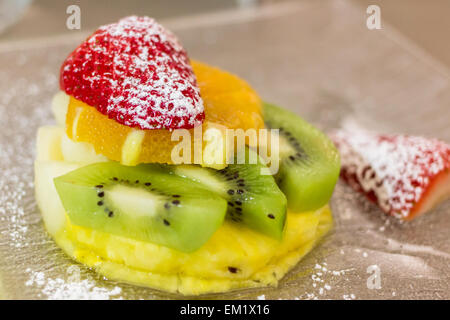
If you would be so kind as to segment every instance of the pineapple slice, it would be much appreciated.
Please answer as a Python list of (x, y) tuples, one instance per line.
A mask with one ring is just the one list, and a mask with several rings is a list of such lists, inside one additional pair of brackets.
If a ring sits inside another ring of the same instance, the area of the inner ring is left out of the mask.
[(55, 235), (59, 231), (63, 229), (65, 225), (66, 219), (64, 215), (64, 209), (56, 191), (53, 181), (54, 178), (65, 174), (82, 166), (80, 163), (71, 163), (60, 161), (38, 161), (35, 162), (35, 198), (43, 216), (44, 223), (47, 230), (51, 235)]
[(54, 95), (52, 102), (52, 111), (54, 116), (57, 123), (60, 127), (65, 127), (66, 119), (70, 97), (62, 91), (60, 91)]
[(61, 150), (64, 160), (70, 162), (80, 162), (88, 164), (91, 163), (104, 162), (109, 160), (105, 156), (96, 153), (92, 145), (88, 143), (84, 142), (74, 142), (64, 133), (61, 139)]
[(38, 129), (37, 136), (37, 148), (36, 161), (49, 161), (47, 160), (61, 161), (65, 159), (62, 153), (61, 146), (62, 137), (66, 134), (62, 127), (52, 126), (43, 126)]

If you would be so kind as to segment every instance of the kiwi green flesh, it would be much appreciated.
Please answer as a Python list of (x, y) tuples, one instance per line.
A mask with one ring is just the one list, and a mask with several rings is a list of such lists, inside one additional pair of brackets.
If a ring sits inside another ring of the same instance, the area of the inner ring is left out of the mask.
[(292, 112), (268, 103), (264, 103), (263, 111), (266, 127), (273, 129), (279, 129), (280, 143), (280, 166), (275, 178), (280, 188), (287, 197), (288, 207), (295, 212), (300, 212), (318, 209), (327, 203), (331, 197), (339, 175), (340, 167), (340, 160), (338, 152), (329, 138), (319, 130)]
[(277, 185), (272, 175), (262, 175), (261, 170), (265, 166), (259, 162), (258, 164), (232, 164), (221, 170), (216, 170), (208, 168), (203, 168), (195, 165), (175, 166), (168, 166), (175, 174), (202, 184), (209, 190), (226, 199), (228, 205), (227, 218), (235, 223), (243, 225), (263, 234), (279, 240), (282, 236), (286, 217), (287, 203), (286, 198)]
[(210, 192), (195, 182), (172, 174), (159, 165), (141, 165), (133, 167), (124, 166), (114, 162), (105, 162), (86, 166), (54, 179), (55, 186), (71, 222), (76, 225), (87, 227), (109, 233), (165, 246), (185, 252), (191, 252), (201, 247), (222, 224), (227, 210), (227, 202), (219, 196)]

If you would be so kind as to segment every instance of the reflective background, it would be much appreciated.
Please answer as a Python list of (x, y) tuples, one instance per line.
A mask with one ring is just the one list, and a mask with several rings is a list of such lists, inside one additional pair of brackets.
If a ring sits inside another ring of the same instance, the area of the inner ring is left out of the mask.
[[(148, 14), (161, 18), (161, 22), (178, 35), (192, 57), (229, 70), (248, 80), (264, 99), (278, 103), (296, 112), (326, 131), (350, 122), (370, 129), (387, 132), (401, 132), (434, 136), (450, 142), (450, 78), (444, 51), (446, 44), (432, 48), (421, 42), (421, 32), (416, 32), (416, 40), (409, 34), (411, 26), (402, 31), (401, 26), (409, 23), (409, 13), (422, 11), (424, 19), (438, 10), (433, 4), (421, 9), (417, 1), (408, 1), (411, 5), (395, 18), (393, 6), (382, 7), (382, 30), (367, 30), (364, 2), (340, 1), (263, 1), (261, 5), (240, 7), (234, 2), (206, 1), (147, 1), (131, 1), (127, 7), (113, 4), (104, 7), (104, 1), (79, 1), (82, 12), (82, 31), (68, 31), (65, 27), (65, 1), (35, 1), (20, 21), (0, 36), (0, 297), (33, 299), (66, 298), (175, 298), (152, 290), (107, 281), (65, 257), (45, 233), (33, 196), (33, 168), (35, 131), (39, 126), (52, 123), (50, 108), (51, 97), (58, 89), (58, 69), (67, 54), (100, 23), (109, 22), (129, 13)], [(281, 282), (279, 287), (244, 291), (200, 298), (333, 299), (409, 299), (413, 298), (450, 299), (450, 240), (450, 201), (445, 203), (429, 214), (411, 223), (401, 223), (388, 217), (340, 182), (331, 202), (336, 222), (334, 231)], [(443, 39), (448, 36), (448, 29), (437, 28), (441, 22), (430, 19), (428, 36)], [(381, 289), (367, 287), (371, 266), (377, 266), (381, 273)]]
[[(0, 43), (5, 41), (34, 38), (67, 33), (74, 33), (65, 29), (66, 11), (67, 6), (74, 4), (79, 5), (83, 12), (82, 31), (93, 30), (101, 24), (112, 22), (126, 15), (136, 14), (153, 16), (158, 19), (178, 17), (195, 14), (239, 8), (246, 8), (263, 4), (285, 2), (289, 0), (150, 0), (53, 0), (0, 0), (0, 4), (10, 2), (15, 4), (32, 2), (30, 8), (24, 12), (23, 17), (5, 33), (0, 34)], [(352, 0), (352, 4), (359, 6), (363, 12), (368, 5), (373, 4), (379, 5), (381, 9), (383, 22), (387, 22), (429, 53), (450, 67), (450, 43), (447, 39), (446, 35), (450, 29), (450, 20), (448, 16), (450, 9), (450, 2), (446, 0), (431, 0), (427, 1), (419, 0)], [(0, 12), (1, 22), (12, 13), (2, 15), (2, 6), (0, 5)], [(327, 1), (321, 0), (323, 8), (327, 6)], [(300, 0), (296, 2), (308, 2), (308, 0)]]

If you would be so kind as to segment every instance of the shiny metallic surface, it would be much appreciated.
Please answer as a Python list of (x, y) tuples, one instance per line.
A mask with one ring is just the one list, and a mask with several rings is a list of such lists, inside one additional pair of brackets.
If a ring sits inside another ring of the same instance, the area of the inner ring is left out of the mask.
[[(285, 2), (240, 10), (234, 10), (161, 21), (178, 35), (192, 57), (226, 69), (248, 80), (264, 99), (289, 108), (326, 131), (349, 123), (384, 132), (399, 132), (431, 136), (450, 142), (450, 72), (385, 24), (381, 30), (367, 30), (365, 12), (346, 1), (307, 2)], [(0, 51), (0, 298), (24, 299), (73, 298), (171, 299), (183, 297), (107, 280), (66, 257), (45, 232), (34, 197), (33, 182), (33, 164), (36, 130), (41, 125), (53, 123), (50, 108), (51, 97), (58, 89), (59, 67), (68, 53), (80, 43), (84, 36), (77, 35), (32, 42), (21, 42)], [(279, 287), (240, 291), (217, 295), (202, 296), (198, 298), (262, 299), (450, 299), (450, 200), (414, 222), (403, 223), (383, 215), (380, 210), (339, 181), (331, 203), (335, 218), (335, 229), (280, 282)], [(380, 283), (373, 277), (379, 275)]]

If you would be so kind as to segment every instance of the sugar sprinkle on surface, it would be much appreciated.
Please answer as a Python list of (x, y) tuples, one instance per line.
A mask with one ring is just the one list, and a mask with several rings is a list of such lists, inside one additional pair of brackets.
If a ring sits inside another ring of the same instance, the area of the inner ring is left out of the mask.
[(122, 291), (121, 287), (115, 287), (110, 290), (106, 288), (96, 287), (95, 282), (87, 279), (80, 279), (78, 267), (74, 265), (68, 268), (69, 279), (65, 280), (61, 278), (47, 278), (44, 272), (38, 272), (27, 269), (30, 275), (29, 279), (25, 282), (26, 286), (35, 286), (40, 287), (43, 295), (49, 299), (54, 300), (105, 300), (113, 298), (119, 298)]

